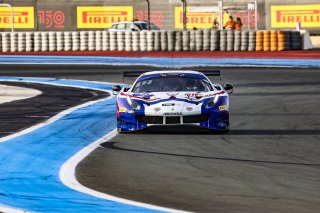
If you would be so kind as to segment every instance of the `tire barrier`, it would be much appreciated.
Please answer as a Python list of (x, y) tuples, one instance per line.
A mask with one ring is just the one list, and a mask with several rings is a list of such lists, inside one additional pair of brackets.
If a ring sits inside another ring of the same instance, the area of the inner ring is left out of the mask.
[(220, 38), (220, 31), (216, 30), (212, 30), (210, 34), (210, 51), (215, 51), (219, 50)]
[(290, 50), (291, 44), (290, 46), (291, 40), (291, 32), (289, 31), (284, 31), (285, 39), (284, 46), (285, 50)]
[(196, 51), (196, 31), (192, 30), (191, 32), (190, 30), (190, 51)]
[[(72, 49), (72, 33), (70, 32), (64, 32), (64, 51), (71, 51)], [(87, 51), (87, 47), (86, 45), (86, 49)], [(87, 38), (86, 41), (88, 40)]]
[(220, 51), (226, 51), (227, 49), (227, 31), (220, 31)]
[(57, 32), (56, 35), (56, 39), (57, 43), (56, 47), (57, 45), (57, 51), (63, 51), (64, 49), (64, 33), (62, 32)]
[(34, 51), (34, 33), (32, 32), (26, 32), (26, 36), (25, 40), (26, 44), (26, 52), (30, 52)]
[(1, 40), (0, 45), (0, 51), (2, 51), (2, 35), (0, 33), (0, 42)]
[(286, 41), (285, 32), (283, 31), (279, 31), (277, 32), (278, 46), (278, 51), (284, 51), (285, 49), (285, 39)]
[(41, 51), (44, 52), (48, 51), (49, 49), (49, 41), (48, 32), (41, 32)]
[(278, 40), (277, 31), (271, 31), (270, 36), (270, 51), (277, 51), (278, 49)]
[(1, 37), (2, 39), (2, 51), (5, 52), (9, 52), (10, 50), (10, 43), (11, 45), (10, 38), (10, 33), (2, 33)]
[(160, 37), (161, 44), (161, 51), (168, 51), (168, 36), (167, 31), (161, 31), (160, 34), (161, 39)]
[[(147, 35), (146, 31), (142, 31), (139, 33), (140, 37), (140, 51), (147, 51)], [(119, 48), (118, 49), (119, 51)]]
[(263, 35), (263, 31), (257, 31), (256, 34), (256, 51), (263, 51), (263, 37), (264, 39)]
[(0, 33), (0, 51), (5, 52), (41, 52), (54, 51), (271, 51), (302, 50), (302, 37), (299, 31), (242, 31), (205, 29), (203, 30), (177, 31), (135, 31), (131, 32), (115, 31), (89, 31), (57, 32), (4, 32)]
[(135, 32), (137, 31), (133, 32), (132, 33), (132, 50), (135, 51), (139, 51), (140, 49), (140, 39), (139, 32)]
[(10, 51), (13, 52), (17, 52), (18, 48), (18, 33), (11, 33), (10, 36), (10, 42), (11, 46)]
[(301, 50), (302, 48), (302, 39), (299, 31), (291, 31), (290, 49), (293, 50)]
[(270, 51), (270, 31), (264, 31), (263, 34), (263, 51)]
[(167, 32), (168, 40), (167, 39), (168, 46), (168, 51), (174, 51), (175, 43), (175, 31), (169, 31)]
[(26, 50), (26, 33), (18, 33), (18, 52), (25, 52)]
[[(101, 51), (102, 49), (102, 31), (95, 31), (95, 50), (97, 51)], [(131, 43), (131, 40), (130, 41)]]
[(80, 49), (80, 33), (78, 32), (72, 32), (71, 36), (72, 40), (72, 51), (79, 51)]
[(88, 50), (91, 51), (95, 50), (96, 45), (95, 44), (95, 31), (89, 31), (88, 34)]
[(125, 32), (125, 51), (132, 51), (132, 33), (130, 32)]
[(35, 32), (34, 35), (34, 51), (36, 52), (41, 51), (41, 32)]
[(49, 32), (48, 35), (48, 41), (49, 51), (56, 51), (57, 49), (56, 33), (54, 32)]
[(233, 51), (234, 49), (234, 31), (232, 30), (228, 30), (227, 33), (227, 51)]
[(182, 49), (182, 32), (180, 31), (176, 31), (175, 34), (175, 51), (182, 51), (183, 47)]
[(182, 31), (182, 50), (185, 51), (189, 51), (190, 49), (190, 31)]
[(118, 51), (124, 51), (125, 49), (125, 32), (120, 31), (118, 32), (117, 33), (117, 43)]
[(248, 38), (249, 42), (248, 47), (248, 51), (255, 51), (256, 49), (256, 32), (254, 31), (250, 31), (249, 34), (249, 40)]
[(88, 49), (88, 32), (86, 31), (81, 31), (79, 37), (80, 35), (80, 50), (83, 51), (87, 51)]
[(102, 50), (104, 51), (108, 51), (110, 50), (110, 46), (109, 33), (108, 31), (103, 31), (102, 34)]
[(248, 51), (249, 45), (249, 32), (247, 31), (242, 31), (241, 34), (241, 41), (240, 50), (243, 51)]
[(161, 49), (161, 35), (160, 31), (154, 31), (154, 51), (160, 51)]
[(196, 41), (196, 51), (202, 51), (203, 49), (203, 31), (201, 30), (197, 30), (196, 33), (195, 37)]
[(241, 42), (242, 40), (241, 41), (241, 37), (242, 39), (241, 34), (242, 36), (241, 31), (236, 30), (234, 33), (234, 51), (240, 51), (241, 49)]
[(154, 49), (154, 32), (152, 31), (147, 31), (147, 51), (153, 51)]
[(208, 51), (210, 50), (210, 46), (211, 42), (210, 41), (211, 35), (211, 31), (208, 29), (204, 29), (203, 32), (203, 51)]
[(110, 33), (109, 31), (110, 47), (110, 51), (116, 51), (117, 49), (117, 32), (113, 31), (111, 31)]

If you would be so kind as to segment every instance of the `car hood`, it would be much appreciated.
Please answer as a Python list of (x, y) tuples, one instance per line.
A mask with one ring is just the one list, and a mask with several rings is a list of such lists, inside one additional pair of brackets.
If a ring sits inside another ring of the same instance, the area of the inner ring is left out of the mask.
[(201, 115), (201, 108), (203, 103), (205, 99), (209, 99), (215, 97), (216, 95), (220, 95), (227, 94), (223, 91), (212, 91), (208, 92), (158, 92), (138, 94), (136, 93), (131, 94), (130, 97), (135, 100), (139, 100), (144, 102), (144, 111), (145, 115), (150, 116), (180, 116), (197, 115)]
[(152, 103), (153, 102), (157, 101), (158, 102), (172, 100), (182, 101), (193, 102), (201, 101), (205, 99), (214, 97), (217, 95), (222, 95), (226, 94), (225, 91), (219, 91), (199, 92), (179, 92), (170, 91), (166, 92), (160, 92), (140, 93), (129, 93), (129, 95), (132, 99), (141, 100)]

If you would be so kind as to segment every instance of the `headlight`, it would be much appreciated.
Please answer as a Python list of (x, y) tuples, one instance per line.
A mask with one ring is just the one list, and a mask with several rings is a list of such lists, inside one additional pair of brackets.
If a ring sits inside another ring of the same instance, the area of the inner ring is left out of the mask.
[(139, 105), (136, 101), (132, 100), (132, 102), (131, 107), (136, 110), (140, 110), (141, 109), (141, 105)]
[(141, 105), (139, 105), (136, 101), (132, 100), (129, 96), (127, 96), (127, 100), (129, 104), (132, 108), (136, 110), (140, 110), (141, 109)]
[(210, 108), (215, 107), (213, 106), (217, 103), (219, 96), (216, 95), (215, 97), (208, 101), (206, 105), (205, 104), (205, 108)]

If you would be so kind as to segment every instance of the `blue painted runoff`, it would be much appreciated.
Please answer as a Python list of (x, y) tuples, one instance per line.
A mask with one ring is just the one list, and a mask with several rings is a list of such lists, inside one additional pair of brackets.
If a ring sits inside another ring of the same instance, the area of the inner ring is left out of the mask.
[[(59, 178), (59, 170), (63, 164), (80, 150), (102, 137), (116, 127), (115, 122), (115, 98), (107, 99), (79, 109), (46, 126), (38, 129), (32, 132), (9, 140), (0, 144), (0, 206), (2, 205), (33, 212), (156, 212), (153, 210), (111, 201), (102, 199), (73, 190), (65, 186)], [(93, 88), (91, 89), (111, 89), (112, 85), (108, 84), (71, 80), (44, 79), (36, 78), (28, 78), (0, 77), (0, 80), (17, 80), (31, 82), (47, 82), (64, 85), (74, 85)]]
[(0, 64), (6, 64), (4, 63), (15, 64), (24, 64), (22, 63), (31, 64), (92, 64), (115, 65), (146, 65), (164, 67), (171, 67), (194, 66), (259, 66), (282, 67), (320, 67), (320, 59), (282, 59), (278, 58), (270, 59), (263, 58), (259, 59), (241, 58), (175, 58), (149, 57), (117, 57), (95, 56), (26, 56), (2, 55), (0, 58)]

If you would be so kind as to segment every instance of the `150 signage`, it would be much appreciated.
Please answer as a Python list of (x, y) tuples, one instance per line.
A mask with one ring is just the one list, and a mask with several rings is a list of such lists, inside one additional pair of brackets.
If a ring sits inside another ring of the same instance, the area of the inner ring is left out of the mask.
[(65, 28), (64, 23), (65, 25), (65, 15), (63, 11), (59, 10), (39, 10), (38, 13), (38, 20), (39, 24), (41, 27), (45, 27), (47, 29), (61, 29)]

